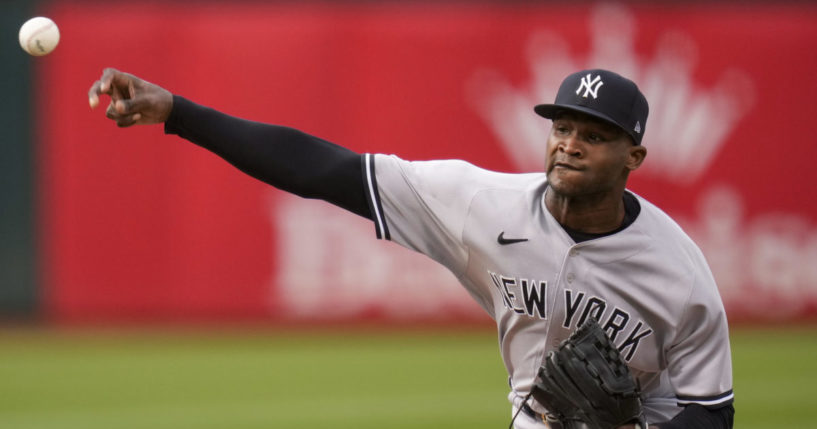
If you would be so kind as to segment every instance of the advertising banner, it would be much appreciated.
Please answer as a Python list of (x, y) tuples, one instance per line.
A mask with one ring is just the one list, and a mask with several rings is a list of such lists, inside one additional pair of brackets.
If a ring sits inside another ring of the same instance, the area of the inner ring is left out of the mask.
[(630, 189), (658, 205), (679, 222), (703, 250), (716, 277), (731, 320), (795, 320), (817, 316), (817, 168), (817, 142), (810, 126), (817, 114), (817, 54), (817, 8), (809, 4), (598, 4), (384, 3), (189, 3), (107, 4), (61, 2), (43, 10), (59, 24), (63, 37), (56, 51), (35, 64), (40, 233), (46, 315), (61, 322), (175, 320), (309, 320), (479, 321), (487, 318), (447, 270), (392, 243), (376, 240), (373, 223), (325, 203), (293, 197), (247, 176), (209, 152), (173, 136), (164, 136), (161, 125), (120, 130), (103, 116), (107, 101), (92, 112), (84, 94), (106, 66), (130, 72), (197, 102), (242, 118), (294, 127), (360, 152), (391, 153), (410, 160), (459, 158), (489, 169), (511, 172), (542, 171), (549, 123), (532, 112), (534, 104), (552, 101), (563, 77), (576, 70), (594, 67), (613, 69), (637, 82), (651, 104), (643, 145), (649, 150), (644, 166), (631, 176)]

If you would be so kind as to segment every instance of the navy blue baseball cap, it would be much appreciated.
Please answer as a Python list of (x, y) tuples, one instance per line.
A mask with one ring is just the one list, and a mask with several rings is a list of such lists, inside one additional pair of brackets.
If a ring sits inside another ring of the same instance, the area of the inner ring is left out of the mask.
[(647, 101), (634, 82), (611, 71), (600, 69), (590, 69), (574, 73), (565, 78), (559, 89), (554, 103), (536, 105), (533, 110), (541, 116), (553, 120), (560, 111), (569, 110), (584, 113), (616, 125), (632, 137), (636, 145), (640, 145), (645, 129), (649, 109)]

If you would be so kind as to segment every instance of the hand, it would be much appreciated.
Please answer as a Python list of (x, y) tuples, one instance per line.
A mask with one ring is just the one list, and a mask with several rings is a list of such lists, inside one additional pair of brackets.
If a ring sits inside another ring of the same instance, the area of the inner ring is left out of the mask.
[(110, 95), (111, 101), (106, 111), (106, 117), (116, 122), (118, 127), (126, 127), (136, 124), (153, 124), (165, 122), (169, 116), (173, 106), (173, 98), (172, 93), (154, 84), (150, 83), (130, 74), (124, 73), (112, 68), (106, 68), (103, 72), (102, 77), (91, 86), (88, 94), (90, 107), (94, 108), (99, 105), (101, 93)]

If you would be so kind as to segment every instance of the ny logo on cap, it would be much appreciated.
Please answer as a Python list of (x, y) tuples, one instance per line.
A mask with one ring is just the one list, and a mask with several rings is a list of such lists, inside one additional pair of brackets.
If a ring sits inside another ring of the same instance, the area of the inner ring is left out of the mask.
[(595, 100), (597, 97), (597, 93), (599, 89), (603, 84), (603, 83), (599, 74), (593, 79), (589, 72), (586, 76), (581, 79), (581, 83), (579, 87), (576, 91), (577, 96), (584, 87), (585, 91), (582, 95), (583, 98), (587, 98), (589, 93)]

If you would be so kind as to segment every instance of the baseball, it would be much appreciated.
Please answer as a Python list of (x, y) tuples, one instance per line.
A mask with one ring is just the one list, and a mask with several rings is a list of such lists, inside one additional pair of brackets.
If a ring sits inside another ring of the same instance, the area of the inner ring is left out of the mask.
[(44, 17), (34, 17), (25, 22), (20, 29), (19, 34), (19, 41), (22, 48), (31, 55), (36, 56), (43, 56), (48, 54), (54, 50), (59, 42), (60, 36), (59, 30), (57, 26), (51, 19)]

